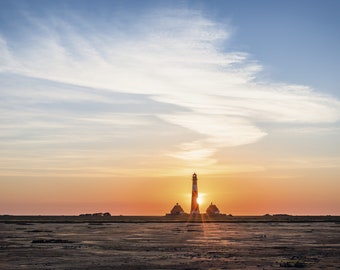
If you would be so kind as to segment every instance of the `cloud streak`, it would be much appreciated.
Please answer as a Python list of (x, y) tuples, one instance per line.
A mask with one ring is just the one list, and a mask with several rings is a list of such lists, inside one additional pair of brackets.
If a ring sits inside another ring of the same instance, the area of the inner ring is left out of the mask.
[[(176, 105), (169, 113), (158, 111), (152, 113), (163, 121), (187, 129), (197, 134), (195, 141), (188, 150), (184, 144), (178, 144), (178, 151), (168, 154), (174, 157), (187, 160), (194, 159), (215, 161), (212, 157), (220, 148), (255, 143), (268, 133), (260, 123), (326, 123), (338, 121), (340, 117), (340, 102), (332, 97), (315, 92), (307, 86), (268, 82), (258, 79), (263, 66), (251, 60), (247, 53), (228, 50), (226, 45), (231, 37), (231, 32), (227, 25), (221, 25), (204, 17), (200, 12), (186, 10), (151, 12), (136, 19), (135, 23), (129, 25), (129, 35), (114, 26), (117, 21), (111, 20), (112, 28), (98, 29), (86, 25), (85, 20), (78, 20), (78, 26), (74, 20), (64, 20), (59, 17), (41, 20), (34, 18), (28, 20), (35, 31), (29, 34), (34, 41), (22, 47), (20, 53), (15, 52), (9, 41), (4, 37), (0, 38), (0, 71), (62, 83), (129, 94), (143, 94), (157, 103)], [(96, 100), (100, 103), (117, 103), (119, 98), (112, 97), (105, 100), (105, 96), (88, 93), (82, 97), (77, 95), (78, 91), (66, 90), (58, 90), (51, 92), (33, 90), (18, 94), (22, 97), (33, 95), (36, 101), (42, 96), (53, 100), (82, 99)], [(114, 121), (106, 118), (101, 119), (88, 117), (87, 122)]]

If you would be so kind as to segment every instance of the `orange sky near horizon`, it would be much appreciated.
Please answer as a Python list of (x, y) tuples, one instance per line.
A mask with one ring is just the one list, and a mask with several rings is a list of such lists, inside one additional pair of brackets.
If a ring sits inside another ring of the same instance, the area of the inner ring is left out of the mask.
[[(175, 203), (179, 203), (186, 212), (190, 212), (191, 190), (191, 175), (184, 177), (146, 178), (134, 179), (125, 178), (118, 180), (99, 178), (95, 181), (83, 179), (68, 179), (66, 184), (59, 180), (55, 185), (45, 184), (43, 178), (26, 179), (19, 187), (12, 179), (3, 186), (6, 190), (6, 195), (2, 196), (0, 210), (3, 214), (32, 215), (76, 215), (84, 213), (109, 212), (113, 215), (163, 215), (169, 212)], [(339, 202), (338, 193), (332, 182), (323, 182), (321, 187), (319, 181), (296, 179), (275, 179), (270, 186), (267, 179), (247, 178), (250, 176), (236, 177), (232, 175), (221, 178), (207, 175), (198, 175), (198, 181), (199, 193), (202, 199), (199, 211), (204, 212), (211, 202), (217, 205), (222, 213), (237, 215), (253, 215), (276, 214), (280, 213), (299, 215), (339, 215)], [(18, 197), (13, 201), (14, 195)]]

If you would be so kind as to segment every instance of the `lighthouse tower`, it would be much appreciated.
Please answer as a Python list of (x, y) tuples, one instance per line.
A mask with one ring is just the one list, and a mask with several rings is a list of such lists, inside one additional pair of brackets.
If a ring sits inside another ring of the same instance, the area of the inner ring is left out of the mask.
[(197, 201), (198, 197), (198, 193), (197, 176), (195, 172), (192, 177), (192, 192), (191, 205), (191, 209), (190, 214), (199, 214), (199, 205)]

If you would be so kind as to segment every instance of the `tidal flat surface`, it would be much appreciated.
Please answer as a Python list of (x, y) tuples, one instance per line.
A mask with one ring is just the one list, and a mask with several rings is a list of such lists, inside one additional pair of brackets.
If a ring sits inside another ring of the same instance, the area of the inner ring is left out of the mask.
[(56, 270), (97, 269), (244, 269), (282, 269), (290, 267), (313, 269), (340, 269), (340, 223), (336, 222), (288, 223), (96, 223), (0, 223), (0, 269), (12, 270), (23, 269), (52, 269)]

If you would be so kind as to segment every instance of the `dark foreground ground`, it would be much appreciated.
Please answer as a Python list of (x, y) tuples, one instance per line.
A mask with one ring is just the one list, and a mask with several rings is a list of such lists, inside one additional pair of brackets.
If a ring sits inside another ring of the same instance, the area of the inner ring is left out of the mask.
[(52, 269), (56, 270), (105, 269), (241, 269), (283, 269), (291, 267), (313, 269), (340, 269), (340, 219), (327, 217), (323, 219), (312, 217), (287, 221), (266, 219), (255, 222), (256, 217), (239, 217), (230, 222), (223, 221), (202, 223), (179, 220), (179, 222), (159, 217), (138, 217), (102, 219), (96, 218), (84, 220), (77, 217), (5, 217), (1, 216), (0, 221), (0, 269), (12, 270), (17, 269)]

